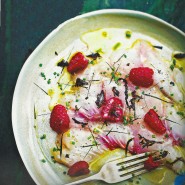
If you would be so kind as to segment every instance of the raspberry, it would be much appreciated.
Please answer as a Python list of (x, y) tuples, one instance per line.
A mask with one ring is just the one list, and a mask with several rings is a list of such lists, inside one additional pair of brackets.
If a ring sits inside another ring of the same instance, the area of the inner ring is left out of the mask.
[(67, 71), (72, 74), (77, 73), (83, 70), (87, 67), (88, 63), (88, 61), (81, 52), (77, 52), (71, 59), (68, 66), (67, 67)]
[(163, 134), (166, 132), (166, 129), (163, 123), (159, 118), (158, 114), (156, 113), (154, 109), (150, 109), (145, 115), (144, 118), (145, 124), (146, 122), (149, 126), (149, 127), (153, 129), (156, 133)]
[(153, 160), (152, 156), (148, 156), (150, 157), (145, 161), (144, 166), (148, 171), (149, 169), (149, 171), (154, 169), (158, 167), (160, 164), (160, 162), (154, 161)]
[(89, 173), (91, 171), (87, 168), (89, 168), (89, 166), (87, 162), (85, 161), (80, 161), (78, 162), (77, 162), (70, 167), (68, 171), (68, 175), (73, 177), (76, 176), (85, 175)]
[(105, 105), (102, 106), (102, 110), (101, 112), (102, 116), (105, 121), (116, 122), (122, 121), (123, 117), (123, 106), (122, 102), (119, 98), (113, 97), (106, 101)]
[(53, 130), (59, 134), (64, 133), (69, 129), (69, 124), (70, 120), (68, 115), (67, 112), (66, 108), (62, 105), (56, 105), (53, 109), (51, 113), (50, 120), (50, 126)]
[(130, 73), (129, 74), (129, 79), (134, 85), (144, 87), (150, 87), (153, 83), (153, 75), (154, 73), (152, 69), (147, 67), (137, 67), (139, 68), (135, 68), (131, 69)]

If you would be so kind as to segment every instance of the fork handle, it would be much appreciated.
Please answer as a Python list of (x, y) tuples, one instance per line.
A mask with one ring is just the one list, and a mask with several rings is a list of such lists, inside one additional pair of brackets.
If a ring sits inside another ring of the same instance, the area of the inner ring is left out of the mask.
[(87, 182), (94, 180), (101, 180), (101, 176), (100, 178), (99, 174), (94, 174), (96, 175), (93, 175), (84, 179), (76, 181), (71, 183), (65, 184), (66, 185), (75, 185)]

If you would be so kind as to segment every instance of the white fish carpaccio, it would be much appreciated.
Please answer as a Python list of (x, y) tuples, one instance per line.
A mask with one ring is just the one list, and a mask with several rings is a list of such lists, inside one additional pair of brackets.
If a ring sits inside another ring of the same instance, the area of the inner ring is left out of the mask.
[[(171, 162), (182, 156), (173, 146), (179, 145), (179, 141), (185, 139), (184, 133), (185, 129), (184, 119), (179, 112), (177, 108), (183, 106), (184, 96), (182, 89), (185, 89), (184, 84), (179, 85), (179, 78), (183, 79), (183, 73), (177, 69), (171, 70), (169, 61), (172, 60), (172, 52), (165, 47), (162, 51), (152, 46), (160, 43), (154, 40), (144, 40), (140, 39), (141, 34), (135, 35), (125, 46), (126, 39), (119, 40), (118, 37), (124, 30), (118, 32), (117, 39), (122, 47), (115, 50), (111, 50), (115, 41), (113, 36), (108, 38), (109, 48), (106, 44), (92, 43), (95, 41), (91, 38), (95, 33), (94, 32), (86, 33), (81, 39), (88, 45), (85, 48), (83, 43), (74, 49), (72, 54), (78, 51), (82, 52), (86, 56), (99, 49), (101, 57), (95, 60), (81, 73), (71, 76), (63, 74), (58, 83), (68, 83), (64, 89), (65, 95), (59, 96), (60, 92), (55, 91), (52, 97), (50, 107), (52, 107), (56, 104), (60, 104), (67, 105), (68, 110), (68, 114), (70, 118), (70, 128), (68, 132), (64, 133), (62, 141), (62, 157), (59, 152), (54, 155), (56, 160), (60, 163), (70, 166), (78, 161), (84, 160), (90, 163), (94, 158), (108, 150), (113, 150), (117, 148), (125, 149), (128, 141), (130, 140), (128, 150), (132, 153), (139, 153), (156, 150), (161, 151), (168, 151), (167, 160)], [(97, 96), (103, 90), (105, 94), (105, 99), (107, 100), (115, 96), (113, 90), (114, 86), (119, 93), (119, 98), (122, 102), (123, 106), (123, 113), (124, 117), (122, 122), (103, 122), (101, 119), (101, 108), (98, 108), (96, 103)], [(138, 67), (148, 67), (153, 69), (154, 73), (153, 77), (154, 81), (153, 85), (148, 88), (139, 88), (135, 86), (127, 79), (128, 102), (130, 103), (132, 98), (133, 91), (139, 98), (135, 103), (135, 110), (129, 109), (126, 101), (126, 97), (125, 93), (126, 89), (125, 83), (121, 80), (117, 83), (118, 78), (127, 78), (131, 69)], [(143, 119), (145, 115), (151, 109), (155, 109), (166, 128), (166, 133), (161, 135), (156, 133), (145, 123)], [(77, 78), (83, 79), (89, 84), (84, 87), (74, 87)], [(61, 145), (61, 135), (58, 134), (56, 142), (59, 148)], [(182, 169), (183, 163), (179, 161), (179, 165), (174, 167), (175, 170)], [(152, 145), (143, 145), (143, 141), (153, 141)], [(85, 125), (77, 124), (74, 119), (78, 120), (78, 122), (85, 123)], [(60, 91), (58, 85), (52, 89)], [(126, 120), (124, 124), (124, 119), (129, 119), (130, 121)], [(106, 29), (106, 30), (109, 35), (109, 29)], [(98, 34), (102, 30), (97, 30)]]

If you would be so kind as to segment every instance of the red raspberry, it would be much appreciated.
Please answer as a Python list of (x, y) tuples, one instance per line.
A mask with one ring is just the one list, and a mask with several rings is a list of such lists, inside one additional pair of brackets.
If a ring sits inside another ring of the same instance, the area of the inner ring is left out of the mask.
[(89, 168), (89, 166), (87, 162), (85, 161), (80, 161), (78, 162), (77, 162), (70, 167), (68, 171), (68, 175), (73, 177), (76, 176), (85, 175), (89, 173), (91, 171), (87, 168)]
[(129, 74), (129, 79), (134, 85), (144, 87), (150, 87), (153, 83), (153, 75), (154, 73), (152, 69), (147, 67), (137, 67), (139, 68), (135, 68), (131, 69), (130, 73)]
[(83, 70), (87, 67), (88, 63), (88, 61), (81, 52), (77, 52), (71, 59), (68, 66), (67, 67), (68, 72), (72, 74), (77, 73)]
[(66, 108), (62, 105), (56, 105), (53, 109), (51, 113), (50, 120), (50, 126), (53, 130), (59, 134), (64, 133), (69, 130), (69, 124), (70, 120), (68, 115), (67, 112)]
[(149, 171), (154, 169), (158, 167), (160, 164), (160, 162), (154, 161), (153, 160), (152, 156), (148, 156), (150, 157), (145, 161), (144, 166), (148, 171), (149, 169)]
[(156, 113), (154, 109), (150, 109), (145, 115), (144, 118), (145, 124), (146, 122), (149, 126), (149, 127), (153, 129), (156, 133), (163, 134), (166, 132), (166, 129), (163, 123), (159, 118), (158, 114)]
[(102, 117), (103, 117), (105, 121), (117, 122), (122, 121), (123, 117), (123, 106), (122, 102), (119, 98), (115, 97), (113, 97), (106, 101), (105, 105), (102, 106), (102, 112), (101, 110)]

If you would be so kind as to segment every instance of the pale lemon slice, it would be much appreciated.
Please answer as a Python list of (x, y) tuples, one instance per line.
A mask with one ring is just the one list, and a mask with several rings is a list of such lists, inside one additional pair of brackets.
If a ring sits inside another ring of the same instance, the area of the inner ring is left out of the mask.
[(116, 159), (121, 157), (125, 157), (125, 150), (121, 149), (117, 149), (110, 151), (111, 150), (106, 151), (102, 154), (95, 158), (93, 160), (90, 164), (90, 166), (89, 166), (91, 171), (94, 172), (98, 172), (105, 163), (111, 160)]

